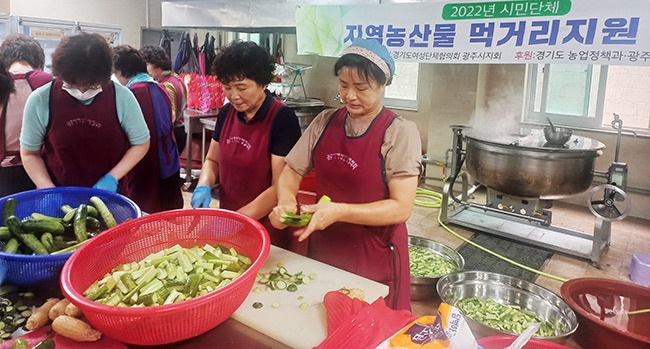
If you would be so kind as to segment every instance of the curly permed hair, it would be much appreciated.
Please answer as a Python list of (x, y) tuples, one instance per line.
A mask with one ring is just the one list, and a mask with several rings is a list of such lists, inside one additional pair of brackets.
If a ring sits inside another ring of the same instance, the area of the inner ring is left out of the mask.
[(166, 51), (160, 46), (147, 45), (142, 47), (141, 51), (146, 62), (146, 63), (151, 64), (165, 71), (168, 71), (172, 69), (171, 64), (171, 59), (167, 55)]
[(217, 55), (213, 64), (212, 70), (220, 81), (224, 84), (248, 78), (260, 85), (267, 85), (274, 79), (275, 62), (267, 51), (253, 42), (249, 42), (235, 41), (221, 50)]
[(135, 48), (129, 45), (121, 45), (113, 48), (113, 67), (115, 71), (120, 71), (123, 77), (131, 78), (139, 73), (147, 73), (146, 63), (141, 52)]
[(42, 70), (44, 68), (45, 60), (44, 52), (39, 42), (28, 36), (21, 34), (14, 34), (6, 37), (0, 46), (0, 60), (7, 69), (16, 61), (25, 61), (34, 69)]

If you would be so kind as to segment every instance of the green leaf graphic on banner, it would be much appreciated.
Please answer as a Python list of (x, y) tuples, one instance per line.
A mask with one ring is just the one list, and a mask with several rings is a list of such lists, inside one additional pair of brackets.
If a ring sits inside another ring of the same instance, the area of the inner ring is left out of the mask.
[(572, 5), (570, 0), (545, 0), (537, 1), (519, 0), (509, 1), (475, 2), (471, 3), (451, 3), (444, 5), (442, 13), (443, 19), (448, 20), (481, 19), (503, 18), (526, 17), (555, 16), (561, 16), (569, 13)]
[(341, 39), (344, 33), (344, 25), (342, 21), (342, 12), (348, 12), (350, 9), (343, 9), (342, 6), (319, 6), (299, 5), (296, 9), (296, 26), (301, 29), (297, 33), (298, 53), (306, 53), (330, 56), (335, 56), (341, 53), (342, 49), (342, 43)]

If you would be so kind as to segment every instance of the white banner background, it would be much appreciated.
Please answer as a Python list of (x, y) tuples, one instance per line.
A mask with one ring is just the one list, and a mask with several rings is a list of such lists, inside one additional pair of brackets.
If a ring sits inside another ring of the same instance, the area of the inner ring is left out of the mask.
[[(432, 63), (570, 63), (616, 65), (650, 65), (650, 0), (535, 0), (531, 1), (494, 1), (490, 2), (464, 1), (342, 6), (322, 5), (298, 5), (296, 9), (296, 29), (299, 54), (315, 54), (327, 56), (339, 56), (355, 37), (374, 38), (386, 45), (396, 61)], [(480, 18), (469, 16), (469, 12), (478, 13)], [(565, 14), (556, 13), (563, 7)], [(466, 19), (458, 19), (462, 13)], [(443, 8), (447, 14), (443, 19)]]

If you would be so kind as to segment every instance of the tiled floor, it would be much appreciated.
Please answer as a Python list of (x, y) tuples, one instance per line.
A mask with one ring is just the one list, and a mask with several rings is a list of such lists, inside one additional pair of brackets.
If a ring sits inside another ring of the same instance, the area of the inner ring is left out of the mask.
[[(568, 279), (584, 277), (599, 277), (629, 281), (628, 273), (631, 257), (634, 253), (650, 253), (650, 243), (647, 242), (650, 237), (650, 221), (629, 217), (624, 220), (612, 223), (611, 245), (601, 259), (601, 269), (594, 268), (588, 260), (559, 253), (555, 253), (549, 262), (542, 268), (543, 272)], [(438, 209), (415, 206), (412, 214), (407, 223), (410, 234), (431, 239), (455, 248), (461, 245), (462, 241), (445, 230), (438, 223)], [(595, 223), (595, 218), (588, 208), (567, 204), (560, 202), (555, 202), (552, 209), (554, 225), (591, 234)], [(412, 302), (412, 311), (418, 315), (434, 314), (438, 304), (423, 302)], [(561, 282), (542, 276), (538, 276), (536, 283), (560, 295)], [(466, 238), (470, 237), (473, 233), (464, 228), (451, 225), (450, 228)], [(568, 341), (567, 346), (577, 349), (586, 349), (577, 345), (572, 339)], [(184, 193), (186, 203), (184, 207), (190, 207), (189, 200), (191, 193)], [(480, 203), (482, 193), (478, 190), (473, 199)], [(218, 200), (212, 200), (211, 207), (218, 207)]]

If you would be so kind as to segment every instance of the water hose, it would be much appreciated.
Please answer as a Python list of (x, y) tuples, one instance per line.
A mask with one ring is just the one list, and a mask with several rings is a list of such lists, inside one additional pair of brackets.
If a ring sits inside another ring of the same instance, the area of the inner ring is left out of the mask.
[[(562, 282), (568, 281), (568, 279), (553, 275), (524, 265), (484, 247), (462, 236), (451, 229), (441, 221), (441, 212), (439, 211), (437, 218), (437, 220), (441, 227), (464, 242), (505, 261), (530, 272), (556, 280)], [(440, 208), (442, 203), (442, 194), (423, 188), (417, 188), (416, 194), (415, 205), (424, 207), (435, 208)], [(426, 200), (421, 200), (417, 198), (423, 198)]]
[(417, 188), (416, 193), (415, 201), (415, 205), (423, 207), (432, 208), (440, 208), (442, 203), (442, 194), (429, 190), (422, 188)]

